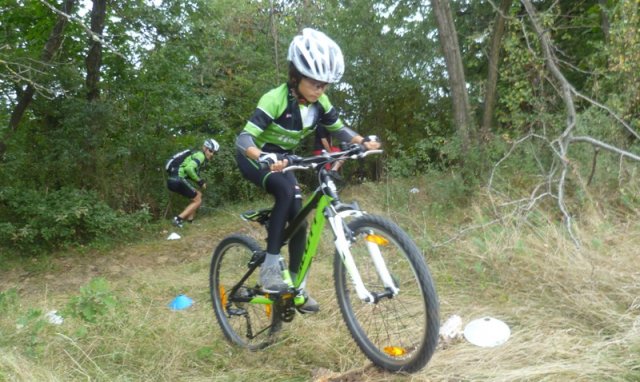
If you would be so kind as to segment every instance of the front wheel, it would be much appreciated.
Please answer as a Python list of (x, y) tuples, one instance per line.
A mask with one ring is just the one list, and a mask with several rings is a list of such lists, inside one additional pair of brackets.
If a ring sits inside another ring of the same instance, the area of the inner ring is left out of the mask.
[(372, 243), (378, 248), (395, 285), (400, 291), (394, 296), (381, 297), (376, 303), (363, 302), (358, 297), (340, 255), (336, 253), (334, 264), (334, 275), (338, 304), (349, 331), (357, 344), (367, 357), (376, 365), (390, 371), (416, 372), (424, 367), (430, 360), (437, 346), (439, 327), (439, 308), (437, 295), (430, 272), (420, 251), (407, 234), (394, 223), (382, 217), (373, 215), (364, 215), (352, 221), (348, 226), (352, 234), (351, 253), (365, 286), (369, 292), (384, 294), (385, 288), (379, 276), (369, 251)]
[(274, 341), (276, 332), (281, 328), (281, 322), (278, 315), (273, 308), (273, 304), (249, 302), (258, 294), (259, 288), (257, 267), (252, 274), (248, 265), (255, 253), (259, 252), (260, 248), (256, 241), (250, 237), (238, 234), (227, 237), (221, 241), (214, 251), (211, 262), (209, 282), (213, 308), (218, 322), (226, 338), (233, 343), (252, 350), (262, 349)]

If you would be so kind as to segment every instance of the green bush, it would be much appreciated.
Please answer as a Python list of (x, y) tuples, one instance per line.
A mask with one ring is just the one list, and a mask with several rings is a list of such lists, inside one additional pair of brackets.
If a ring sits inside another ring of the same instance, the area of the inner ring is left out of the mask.
[(247, 200), (252, 200), (265, 194), (265, 191), (257, 187), (242, 177), (237, 165), (235, 158), (235, 147), (223, 146), (220, 150), (207, 165), (201, 174), (207, 183), (207, 187), (203, 194), (203, 204), (210, 207), (221, 205), (230, 201)]
[(89, 323), (96, 323), (97, 319), (116, 307), (117, 301), (115, 296), (112, 292), (108, 283), (104, 278), (99, 277), (91, 280), (89, 284), (80, 288), (80, 295), (73, 297), (63, 313), (68, 316), (80, 318)]
[(18, 298), (17, 290), (14, 288), (4, 291), (0, 291), (0, 313), (6, 313), (17, 304)]
[(51, 251), (69, 245), (89, 244), (95, 242), (128, 238), (150, 220), (150, 215), (146, 209), (130, 214), (114, 211), (93, 192), (82, 190), (66, 188), (51, 192), (10, 188), (0, 189), (0, 247), (11, 248), (31, 254)]

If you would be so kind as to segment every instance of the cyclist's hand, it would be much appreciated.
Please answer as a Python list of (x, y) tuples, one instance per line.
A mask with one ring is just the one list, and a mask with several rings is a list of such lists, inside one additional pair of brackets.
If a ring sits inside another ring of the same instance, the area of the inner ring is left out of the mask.
[(300, 156), (292, 154), (286, 154), (288, 155), (284, 155), (284, 160), (285, 158), (288, 162), (288, 164), (289, 166), (299, 164), (303, 158)]
[(258, 161), (263, 169), (269, 168), (268, 169), (273, 172), (279, 172), (283, 170), (288, 164), (288, 160), (287, 160), (285, 155), (281, 154), (273, 153), (263, 153), (259, 155)]
[(381, 147), (381, 143), (379, 138), (375, 135), (369, 135), (363, 139), (361, 143), (365, 148), (367, 150), (373, 150), (378, 149)]
[(199, 186), (202, 190), (206, 189), (206, 182), (202, 179), (201, 179), (197, 182)]

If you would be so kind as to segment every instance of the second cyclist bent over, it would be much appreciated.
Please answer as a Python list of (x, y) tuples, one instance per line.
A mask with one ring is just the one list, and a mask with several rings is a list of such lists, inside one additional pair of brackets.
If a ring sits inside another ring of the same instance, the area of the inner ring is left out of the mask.
[[(287, 158), (305, 137), (315, 132), (318, 125), (323, 125), (338, 141), (362, 144), (367, 150), (378, 149), (381, 145), (376, 137), (363, 137), (344, 125), (325, 92), (329, 84), (339, 82), (344, 72), (344, 60), (340, 47), (324, 33), (306, 27), (300, 35), (294, 37), (288, 49), (289, 77), (287, 82), (269, 91), (261, 97), (255, 110), (236, 140), (237, 151), (236, 158), (240, 171), (245, 178), (274, 196), (275, 201), (270, 218), (265, 259), (260, 269), (260, 282), (264, 291), (277, 293), (288, 289), (288, 284), (282, 279), (280, 250), (283, 244), (283, 232), (287, 223), (295, 216), (302, 206), (300, 188), (293, 172), (281, 172), (288, 164)], [(306, 243), (306, 229), (299, 229), (289, 242), (289, 271), (294, 280), (300, 267), (300, 260)], [(319, 304), (307, 294), (305, 303), (298, 309), (302, 312), (311, 313), (319, 311)]]

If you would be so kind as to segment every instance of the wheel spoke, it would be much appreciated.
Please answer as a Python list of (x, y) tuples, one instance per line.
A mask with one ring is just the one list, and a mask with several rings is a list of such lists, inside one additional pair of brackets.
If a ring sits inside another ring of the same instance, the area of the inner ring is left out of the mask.
[(257, 272), (253, 272), (244, 280), (241, 286), (236, 285), (247, 273), (249, 269), (247, 266), (256, 252), (260, 250), (258, 244), (252, 239), (243, 235), (233, 235), (224, 239), (217, 247), (212, 258), (210, 274), (210, 287), (213, 306), (219, 324), (226, 338), (235, 344), (252, 349), (260, 349), (273, 342), (275, 333), (280, 329), (279, 318), (273, 312), (272, 304), (254, 303), (250, 302), (257, 293), (254, 285), (258, 285)]
[[(377, 365), (392, 371), (415, 371), (425, 366), (435, 350), (439, 323), (437, 299), (429, 271), (420, 252), (403, 231), (396, 225), (381, 217), (366, 215), (351, 222), (350, 227), (355, 239), (351, 247), (351, 252), (361, 277), (368, 291), (382, 297), (374, 304), (361, 302), (338, 255), (335, 261), (335, 276), (338, 299), (343, 316), (354, 339), (363, 352)], [(395, 287), (399, 290), (397, 295), (389, 296), (384, 293), (388, 290), (382, 281), (370, 254), (369, 250), (374, 250), (384, 261)]]

